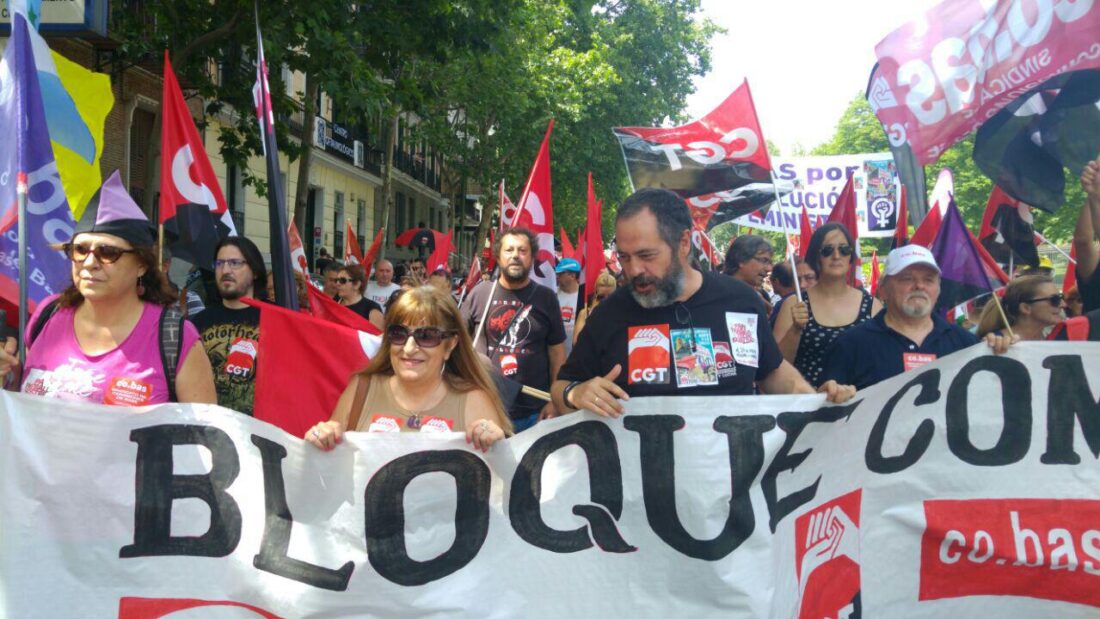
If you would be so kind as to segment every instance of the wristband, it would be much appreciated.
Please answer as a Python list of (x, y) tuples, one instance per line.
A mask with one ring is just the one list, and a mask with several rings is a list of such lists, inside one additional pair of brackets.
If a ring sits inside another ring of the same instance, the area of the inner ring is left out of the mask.
[(572, 381), (563, 391), (562, 397), (565, 404), (569, 407), (575, 410), (578, 408), (571, 402), (570, 397), (571, 391), (576, 387), (581, 384), (581, 381)]

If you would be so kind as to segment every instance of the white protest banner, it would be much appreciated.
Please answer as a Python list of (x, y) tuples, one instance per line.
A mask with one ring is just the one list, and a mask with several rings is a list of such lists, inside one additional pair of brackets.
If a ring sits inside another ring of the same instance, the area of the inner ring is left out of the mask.
[(882, 383), (841, 406), (825, 406), (821, 396), (634, 399), (620, 421), (576, 414), (541, 424), (481, 454), (470, 451), (460, 435), (355, 434), (326, 454), (263, 423), (216, 407), (164, 405), (142, 413), (7, 394), (0, 396), (0, 615), (14, 617), (422, 617), (927, 617), (1095, 617), (1100, 610), (1100, 402), (1100, 344), (1026, 343), (999, 357), (978, 345)]
[(782, 199), (782, 210), (773, 203), (763, 218), (755, 213), (734, 220), (739, 224), (757, 229), (783, 232), (783, 223), (778, 219), (781, 212), (786, 221), (786, 230), (798, 234), (802, 208), (805, 204), (813, 229), (817, 228), (825, 222), (840, 196), (849, 175), (854, 175), (860, 238), (893, 236), (896, 224), (900, 186), (892, 156), (888, 153), (870, 154), (806, 157), (773, 157), (777, 178), (793, 186), (793, 191)]

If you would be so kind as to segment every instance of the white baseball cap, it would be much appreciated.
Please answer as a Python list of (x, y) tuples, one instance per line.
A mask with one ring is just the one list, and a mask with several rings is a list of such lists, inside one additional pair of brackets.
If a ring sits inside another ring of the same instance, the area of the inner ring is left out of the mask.
[(923, 264), (932, 268), (939, 274), (940, 270), (933, 255), (927, 248), (919, 245), (907, 245), (891, 251), (888, 255), (884, 275), (889, 276), (896, 275), (908, 267), (919, 264)]

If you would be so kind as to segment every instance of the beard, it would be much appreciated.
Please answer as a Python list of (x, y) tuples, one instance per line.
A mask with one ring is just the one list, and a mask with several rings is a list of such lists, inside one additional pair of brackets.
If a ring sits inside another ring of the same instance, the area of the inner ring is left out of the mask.
[[(907, 296), (900, 306), (902, 313), (911, 318), (923, 318), (928, 316), (932, 313), (933, 305), (929, 296), (922, 293), (917, 293)], [(914, 299), (924, 299), (925, 303), (916, 303), (910, 302)]]
[(510, 283), (516, 284), (521, 283), (527, 280), (529, 276), (531, 268), (522, 264), (510, 264), (505, 267), (501, 271), (506, 280)]
[[(630, 279), (627, 283), (631, 294), (638, 304), (647, 309), (671, 305), (682, 293), (684, 288), (684, 270), (679, 261), (674, 258), (666, 275), (662, 278), (640, 275)], [(635, 286), (640, 284), (645, 285), (653, 284), (655, 289), (651, 292), (644, 294), (638, 292)]]
[(218, 288), (220, 296), (224, 300), (234, 301), (250, 295), (252, 291), (250, 285), (246, 285), (238, 281), (223, 280), (218, 282)]

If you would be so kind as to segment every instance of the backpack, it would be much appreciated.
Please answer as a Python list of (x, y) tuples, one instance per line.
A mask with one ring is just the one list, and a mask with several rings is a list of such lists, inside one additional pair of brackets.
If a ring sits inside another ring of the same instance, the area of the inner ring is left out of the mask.
[[(166, 379), (169, 401), (176, 402), (177, 398), (175, 387), (175, 382), (178, 366), (184, 318), (183, 313), (175, 306), (165, 306), (159, 321), (159, 349), (163, 372)], [(37, 320), (32, 325), (27, 344), (28, 350), (33, 343), (59, 308), (59, 300), (55, 298), (44, 307)]]

